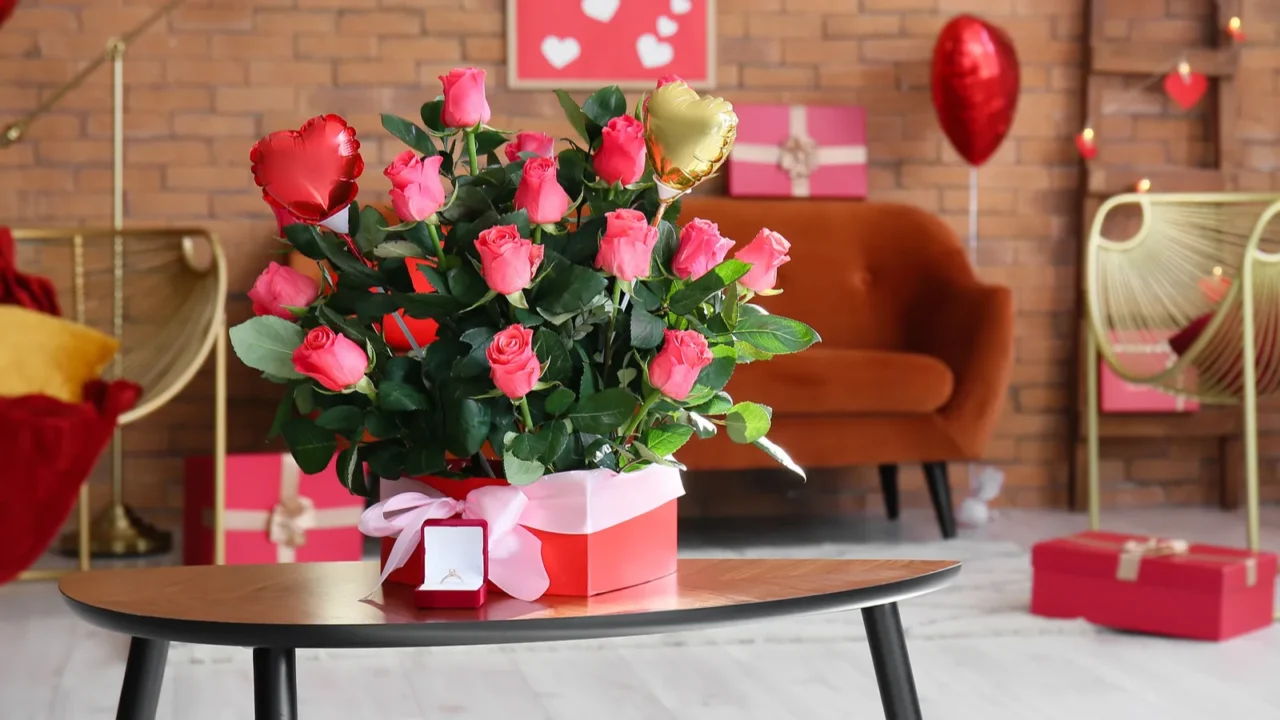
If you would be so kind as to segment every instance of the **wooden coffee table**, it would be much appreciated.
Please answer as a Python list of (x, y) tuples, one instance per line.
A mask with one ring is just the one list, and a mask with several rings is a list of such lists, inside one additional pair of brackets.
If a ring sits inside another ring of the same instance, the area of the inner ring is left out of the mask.
[(59, 588), (76, 614), (91, 624), (132, 637), (117, 715), (118, 720), (154, 720), (170, 641), (253, 648), (255, 715), (258, 720), (297, 719), (295, 648), (383, 648), (507, 644), (616, 637), (675, 632), (805, 614), (861, 609), (887, 720), (920, 720), (921, 714), (896, 603), (950, 584), (961, 564), (942, 560), (680, 560), (678, 574), (641, 586), (589, 598), (546, 597), (532, 604), (495, 594), (481, 610), (423, 612), (412, 605), (409, 587), (389, 585), (361, 601), (377, 585), (377, 563), (328, 563), (285, 565), (174, 567), (87, 572), (64, 577)]

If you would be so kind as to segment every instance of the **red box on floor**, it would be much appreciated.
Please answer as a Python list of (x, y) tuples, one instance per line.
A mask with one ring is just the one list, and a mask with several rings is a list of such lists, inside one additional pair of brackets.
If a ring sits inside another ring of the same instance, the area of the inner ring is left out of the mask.
[[(656, 466), (624, 475), (598, 471), (581, 471), (553, 474), (520, 489), (531, 498), (519, 522), (542, 542), (542, 558), (550, 583), (546, 595), (591, 596), (649, 582), (675, 572), (677, 551), (677, 518), (676, 497), (684, 493), (677, 471)], [(402, 492), (422, 492), (425, 485), (456, 500), (465, 501), (470, 492), (480, 487), (506, 484), (503, 479), (475, 478), (461, 480), (430, 477), (381, 482), (381, 501)], [(404, 566), (392, 572), (387, 581), (419, 587), (423, 582), (424, 555), (420, 543)], [(587, 531), (570, 533), (554, 532), (543, 528), (563, 521), (567, 517)], [(624, 512), (601, 515), (602, 497), (615, 495), (611, 506)], [(396, 539), (388, 537), (381, 540), (382, 561), (384, 565)], [(559, 522), (547, 521), (554, 514)], [(651, 472), (662, 477), (644, 477)], [(655, 495), (654, 486), (664, 487)], [(643, 498), (632, 495), (638, 490)]]
[(1032, 553), (1033, 577), (1031, 613), (1054, 618), (1081, 618), (1109, 628), (1193, 639), (1224, 640), (1269, 626), (1273, 623), (1277, 558), (1275, 554), (1157, 539), (1144, 536), (1101, 532), (1088, 532), (1035, 544)]
[[(304, 475), (288, 453), (229, 454), (226, 459), (225, 522), (227, 564), (251, 564), (361, 560), (363, 552), (363, 537), (357, 527), (365, 499), (351, 495), (339, 482), (332, 463), (321, 474)], [(214, 481), (213, 457), (188, 457), (185, 464), (184, 533), (183, 562), (189, 566), (214, 563), (213, 541)]]

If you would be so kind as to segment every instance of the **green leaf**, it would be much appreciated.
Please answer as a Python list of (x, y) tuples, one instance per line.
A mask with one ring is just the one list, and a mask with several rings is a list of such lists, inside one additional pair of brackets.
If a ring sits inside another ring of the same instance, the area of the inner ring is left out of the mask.
[(651, 269), (650, 276), (655, 278), (670, 274), (672, 269), (672, 262), (679, 247), (679, 235), (674, 225), (664, 219), (660, 225), (659, 239), (655, 247), (651, 260)]
[(579, 397), (584, 399), (594, 394), (597, 390), (594, 372), (592, 365), (588, 357), (587, 352), (581, 344), (574, 344), (581, 361), (582, 374), (580, 378), (579, 387)]
[(393, 295), (385, 293), (369, 293), (355, 301), (355, 314), (363, 321), (381, 321), (385, 316), (396, 312), (402, 307), (399, 298), (405, 295)]
[(468, 354), (472, 349), (459, 340), (451, 338), (439, 338), (426, 347), (423, 362), (425, 376), (433, 382), (439, 382), (448, 377), (456, 360)]
[(575, 393), (571, 390), (565, 387), (561, 387), (556, 389), (546, 398), (545, 405), (546, 412), (553, 416), (559, 416), (565, 413), (570, 407), (576, 399)]
[(659, 309), (662, 304), (661, 298), (643, 281), (637, 280), (633, 285), (632, 297), (638, 305), (651, 312)]
[(427, 403), (426, 395), (416, 388), (408, 384), (397, 381), (385, 380), (378, 387), (378, 403), (383, 409), (394, 412), (403, 412), (426, 408)]
[(706, 439), (712, 437), (717, 433), (717, 426), (707, 418), (700, 414), (695, 412), (689, 412), (688, 417), (696, 432), (700, 439)]
[(670, 311), (678, 315), (688, 315), (711, 296), (727, 287), (747, 273), (751, 268), (751, 264), (734, 259), (729, 259), (721, 263), (674, 294), (669, 305)]
[(383, 258), (408, 257), (411, 258), (423, 258), (427, 257), (426, 253), (418, 245), (411, 241), (407, 240), (393, 240), (384, 242), (373, 248), (373, 254), (378, 257)]
[(321, 305), (318, 309), (318, 316), (322, 323), (335, 331), (340, 333), (363, 347), (367, 347), (372, 344), (377, 348), (385, 350), (385, 343), (379, 335), (370, 328), (360, 323), (353, 322), (347, 318), (342, 317), (326, 305)]
[(441, 393), (443, 425), (446, 449), (457, 457), (470, 457), (480, 450), (486, 440), (491, 420), (491, 413), (489, 405), (471, 398), (465, 384), (454, 382), (444, 386)]
[(356, 446), (351, 446), (339, 453), (336, 465), (339, 479), (343, 486), (347, 488), (353, 495), (369, 496), (369, 490), (362, 470), (363, 466), (360, 460), (360, 448)]
[(451, 130), (444, 125), (442, 117), (444, 102), (442, 96), (426, 103), (421, 106), (420, 115), (425, 126), (432, 131), (439, 133), (446, 133)]
[(411, 477), (428, 475), (444, 471), (447, 467), (444, 445), (437, 439), (432, 437), (414, 438), (405, 454), (403, 475)]
[(727, 393), (722, 391), (716, 393), (712, 399), (696, 407), (691, 408), (691, 411), (704, 415), (722, 415), (728, 412), (734, 404), (731, 398)]
[(766, 437), (762, 437), (753, 442), (752, 444), (767, 454), (786, 468), (799, 475), (803, 478), (807, 478), (805, 470), (793, 460), (786, 451), (771, 441)]
[(557, 89), (555, 93), (569, 123), (576, 130), (583, 140), (589, 140), (586, 127), (587, 118), (583, 111), (572, 97), (567, 92)]
[(664, 458), (674, 455), (695, 433), (693, 426), (677, 423), (668, 423), (648, 429), (644, 434), (643, 443), (654, 453), (660, 457)]
[(631, 347), (638, 349), (650, 349), (658, 347), (662, 341), (666, 325), (663, 320), (650, 314), (636, 304), (632, 306), (630, 313), (630, 325)]
[(368, 252), (385, 240), (388, 230), (384, 216), (375, 208), (367, 206), (360, 211), (359, 231), (355, 233), (355, 240), (362, 251)]
[(282, 435), (300, 469), (307, 474), (317, 474), (323, 472), (328, 466), (336, 451), (336, 438), (333, 431), (321, 428), (309, 419), (303, 418), (291, 418), (282, 425)]
[(538, 284), (536, 291), (537, 309), (544, 314), (559, 315), (572, 315), (583, 311), (606, 292), (607, 280), (595, 271), (583, 266), (571, 263), (562, 257), (548, 252), (547, 262), (550, 266), (549, 275)]
[(627, 108), (625, 95), (617, 85), (612, 85), (601, 89), (589, 96), (583, 105), (582, 112), (589, 120), (603, 128), (613, 118), (626, 114)]
[(568, 378), (572, 368), (569, 354), (563, 340), (559, 334), (546, 328), (540, 328), (534, 333), (533, 342), (533, 348), (542, 367), (541, 380), (547, 382), (559, 382)]
[(587, 154), (571, 147), (560, 152), (557, 157), (557, 178), (558, 182), (571, 199), (579, 197), (584, 193), (584, 175), (589, 162)]
[(422, 364), (419, 360), (408, 356), (398, 356), (380, 362), (382, 380), (392, 380), (414, 384), (420, 376)]
[(436, 149), (430, 135), (421, 129), (416, 123), (396, 116), (383, 113), (381, 117), (382, 125), (387, 131), (413, 149), (419, 154), (428, 156), (436, 154)]
[(771, 315), (744, 315), (740, 319), (732, 335), (739, 343), (745, 343), (765, 353), (776, 354), (795, 353), (803, 350), (820, 341), (818, 334), (808, 325), (793, 319)]
[(364, 423), (364, 411), (352, 405), (339, 405), (325, 410), (316, 418), (315, 423), (319, 427), (346, 435), (352, 434), (361, 428)]
[(293, 416), (292, 412), (295, 402), (295, 392), (286, 392), (278, 404), (272, 423), (268, 432), (267, 439), (271, 440), (278, 436), (284, 423)]
[(305, 416), (310, 414), (315, 409), (315, 394), (311, 385), (308, 381), (296, 385), (293, 392), (293, 397), (298, 413)]
[(766, 406), (750, 402), (742, 402), (733, 406), (726, 415), (725, 424), (728, 435), (734, 442), (744, 444), (753, 443), (766, 435), (771, 425), (772, 410)]
[(513, 456), (528, 461), (534, 461), (539, 459), (547, 449), (547, 437), (540, 435), (527, 432), (518, 434), (506, 445), (507, 457)]
[(246, 365), (254, 369), (280, 378), (295, 379), (303, 377), (293, 366), (292, 353), (301, 344), (306, 333), (296, 324), (274, 316), (258, 316), (231, 328), (229, 333), (232, 346), (238, 358)]
[(568, 423), (563, 421), (557, 421), (549, 424), (543, 432), (547, 439), (546, 448), (541, 458), (544, 464), (550, 467), (554, 467), (567, 450), (569, 443), (569, 434)]
[(475, 138), (477, 155), (480, 156), (489, 154), (508, 142), (507, 136), (500, 132), (489, 130), (481, 130), (475, 134)]
[(407, 454), (404, 448), (394, 443), (386, 442), (380, 442), (365, 447), (362, 454), (371, 472), (379, 477), (395, 479), (403, 476)]
[(428, 318), (439, 320), (444, 319), (451, 319), (461, 308), (457, 299), (453, 297), (436, 293), (412, 293), (393, 295), (399, 307), (403, 308), (409, 317), (421, 319)]
[(602, 390), (582, 399), (568, 417), (576, 429), (582, 432), (604, 435), (614, 432), (623, 426), (634, 414), (640, 402), (639, 398), (632, 393), (622, 388), (610, 388)]
[(322, 246), (320, 233), (316, 227), (299, 223), (284, 226), (285, 239), (300, 253), (311, 260), (322, 260), (326, 257)]
[(403, 431), (400, 424), (396, 422), (395, 415), (387, 411), (374, 408), (370, 408), (364, 415), (364, 427), (374, 437), (380, 439), (387, 439), (402, 435)]
[(731, 377), (736, 365), (736, 353), (733, 347), (726, 345), (713, 345), (710, 349), (713, 357), (712, 362), (701, 370), (697, 379), (695, 385), (714, 391), (720, 391), (726, 386)]
[(525, 209), (521, 209), (499, 216), (497, 226), (509, 226), (514, 225), (521, 236), (527, 238), (532, 235), (531, 225), (528, 213)]
[(737, 364), (747, 364), (757, 361), (766, 361), (772, 359), (775, 355), (760, 350), (751, 345), (744, 343), (739, 343), (735, 348), (737, 355)]
[(509, 453), (504, 456), (503, 463), (503, 469), (506, 481), (513, 486), (522, 486), (532, 484), (545, 475), (546, 470), (542, 463), (535, 461), (528, 461), (515, 456), (514, 454)]
[(325, 257), (338, 272), (343, 275), (343, 279), (367, 287), (380, 286), (384, 284), (384, 279), (376, 270), (365, 265), (363, 261), (354, 256), (344, 243), (332, 236), (321, 236), (321, 246)]
[(618, 461), (613, 444), (607, 438), (597, 438), (588, 445), (584, 453), (584, 459), (589, 467), (600, 467), (616, 471), (618, 467)]

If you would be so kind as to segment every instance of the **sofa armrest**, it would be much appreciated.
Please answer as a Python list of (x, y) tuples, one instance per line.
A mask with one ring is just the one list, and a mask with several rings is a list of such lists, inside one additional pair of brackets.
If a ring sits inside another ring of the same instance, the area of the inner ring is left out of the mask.
[(985, 450), (1007, 395), (1013, 358), (1013, 328), (1014, 314), (1012, 292), (1006, 287), (980, 284), (975, 282), (951, 287), (946, 292), (933, 295), (926, 307), (917, 308), (911, 349), (938, 358), (948, 365), (955, 378), (954, 393), (938, 413), (966, 459), (979, 459)]

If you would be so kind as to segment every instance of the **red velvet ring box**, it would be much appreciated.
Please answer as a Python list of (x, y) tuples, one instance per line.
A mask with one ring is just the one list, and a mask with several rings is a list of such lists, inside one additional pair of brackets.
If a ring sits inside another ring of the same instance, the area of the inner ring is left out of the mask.
[(430, 520), (422, 527), (422, 537), (424, 564), (424, 582), (414, 592), (414, 604), (420, 608), (443, 609), (471, 609), (480, 607), (486, 602), (487, 592), (489, 557), (487, 524), (483, 519), (456, 519)]

